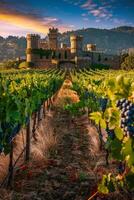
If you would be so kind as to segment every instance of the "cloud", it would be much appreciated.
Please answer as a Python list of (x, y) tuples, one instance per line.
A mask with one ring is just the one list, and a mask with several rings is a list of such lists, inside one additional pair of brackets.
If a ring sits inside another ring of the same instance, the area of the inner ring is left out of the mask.
[[(69, 29), (69, 25), (63, 25), (62, 21), (59, 19), (54, 17), (42, 15), (40, 11), (32, 9), (29, 6), (26, 2), (25, 0), (20, 0), (18, 5), (18, 1), (14, 0), (10, 0), (10, 4), (7, 0), (2, 0), (0, 3), (0, 21), (6, 23), (10, 24), (14, 27), (18, 27), (22, 29), (21, 30), (25, 29), (26, 30), (30, 30), (34, 32), (42, 33), (46, 34), (48, 31), (49, 27), (54, 26), (58, 27), (61, 30), (59, 31), (64, 31), (68, 29)], [(2, 32), (1, 30), (0, 33)]]
[(89, 18), (85, 17), (84, 16), (83, 21), (89, 21)]
[(2, 27), (2, 29), (0, 29), (0, 36), (7, 37), (10, 35), (14, 35), (18, 36), (16, 35), (27, 36), (25, 35), (29, 32), (30, 33), (35, 33), (31, 31), (33, 30), (27, 29), (21, 29), (20, 31), (20, 27), (14, 25), (10, 26), (12, 25), (9, 23), (0, 21), (0, 27)]
[(83, 17), (86, 17), (87, 15), (88, 14), (84, 13), (80, 15)]
[(94, 3), (93, 0), (88, 0), (83, 4), (82, 3), (81, 8), (87, 10), (89, 15), (90, 14), (91, 14), (95, 17), (104, 18), (108, 19), (112, 17), (113, 16), (111, 12), (110, 10), (109, 12), (109, 8), (111, 8), (110, 2), (105, 2), (107, 1), (103, 0), (102, 1), (98, 3)]
[(99, 10), (95, 9), (97, 10), (92, 10), (89, 12), (95, 16), (99, 16), (101, 13), (102, 12), (98, 9)]
[(102, 21), (100, 19), (96, 19), (95, 21), (96, 23), (100, 23)]
[(50, 26), (50, 20), (46, 20), (42, 21), (42, 20), (36, 18), (36, 20), (34, 17), (26, 15), (10, 12), (11, 13), (5, 12), (1, 12), (0, 10), (0, 19), (1, 21), (11, 23), (9, 24), (15, 25), (19, 27), (26, 28), (30, 28), (32, 30), (39, 31), (37, 32), (44, 33), (42, 32), (46, 33), (48, 29), (48, 26)]
[(94, 8), (98, 5), (94, 3), (93, 2), (92, 0), (88, 0), (88, 1), (81, 5), (81, 8), (88, 10), (89, 10)]

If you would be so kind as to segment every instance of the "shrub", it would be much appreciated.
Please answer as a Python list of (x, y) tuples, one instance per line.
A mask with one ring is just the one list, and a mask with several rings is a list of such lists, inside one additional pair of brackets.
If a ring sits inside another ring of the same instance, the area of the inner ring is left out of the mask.
[(10, 60), (8, 60), (2, 63), (3, 67), (4, 68), (9, 69), (13, 68), (17, 69), (20, 63), (20, 61)]
[(89, 68), (94, 70), (98, 69), (99, 70), (103, 69), (107, 69), (111, 68), (107, 65), (103, 64), (99, 64), (95, 63), (97, 64), (91, 64), (93, 65)]
[(128, 56), (123, 60), (125, 61), (121, 64), (121, 68), (127, 70), (129, 70), (134, 69), (134, 55), (130, 55), (132, 56)]
[(27, 61), (20, 63), (19, 68), (20, 69), (24, 69), (33, 67), (35, 65), (31, 62), (25, 62)]

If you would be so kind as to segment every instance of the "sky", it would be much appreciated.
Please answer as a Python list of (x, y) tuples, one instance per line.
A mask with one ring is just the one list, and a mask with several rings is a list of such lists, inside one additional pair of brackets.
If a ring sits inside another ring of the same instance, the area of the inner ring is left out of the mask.
[(105, 29), (105, 28), (109, 29), (114, 27), (127, 25), (128, 26), (134, 26), (134, 0), (0, 0), (0, 36), (6, 37), (9, 35), (24, 36), (28, 33), (37, 33), (43, 36), (47, 34), (49, 27), (53, 26), (58, 28), (59, 32), (63, 32), (67, 31), (80, 29), (85, 28), (101, 28)]

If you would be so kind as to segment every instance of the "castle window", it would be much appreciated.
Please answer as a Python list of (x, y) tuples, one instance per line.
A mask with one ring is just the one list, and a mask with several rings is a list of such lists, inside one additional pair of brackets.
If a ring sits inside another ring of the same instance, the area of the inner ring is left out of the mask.
[(41, 53), (40, 55), (40, 59), (43, 59), (43, 55)]
[(67, 59), (67, 51), (65, 51), (64, 54), (64, 58)]
[(104, 60), (107, 61), (108, 61), (108, 58), (106, 56)]
[(61, 59), (61, 53), (59, 52), (58, 58)]

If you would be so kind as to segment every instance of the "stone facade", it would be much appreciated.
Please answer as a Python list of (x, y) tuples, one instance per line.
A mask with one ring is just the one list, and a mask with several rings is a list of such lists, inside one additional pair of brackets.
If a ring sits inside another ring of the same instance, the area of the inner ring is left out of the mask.
[(87, 44), (87, 51), (96, 51), (96, 45), (94, 44)]
[(49, 39), (48, 48), (50, 49), (54, 49), (55, 51), (58, 47), (58, 29), (52, 28), (49, 29), (49, 34), (48, 35)]
[(134, 48), (129, 48), (128, 50), (128, 54), (131, 56), (134, 55)]
[(27, 37), (27, 62), (31, 62), (34, 63), (35, 67), (38, 68), (46, 68), (60, 66), (63, 68), (65, 67), (69, 68), (69, 64), (72, 67), (87, 67), (93, 64), (102, 64), (111, 66), (113, 68), (117, 67), (118, 69), (120, 65), (120, 59), (118, 56), (108, 55), (105, 54), (96, 50), (96, 45), (94, 44), (87, 44), (86, 48), (84, 51), (83, 44), (83, 37), (78, 35), (71, 35), (70, 38), (70, 47), (66, 47), (68, 46), (62, 42), (59, 46), (58, 41), (58, 29), (52, 28), (50, 28), (49, 31), (48, 38), (48, 42), (44, 39), (40, 39), (39, 35), (28, 34)]
[(72, 34), (70, 38), (71, 48), (71, 54), (78, 55), (76, 56), (80, 55), (83, 50), (83, 37), (81, 36), (73, 35)]

